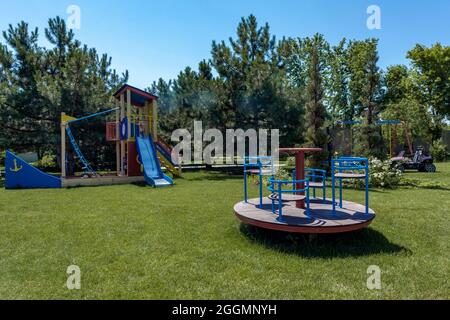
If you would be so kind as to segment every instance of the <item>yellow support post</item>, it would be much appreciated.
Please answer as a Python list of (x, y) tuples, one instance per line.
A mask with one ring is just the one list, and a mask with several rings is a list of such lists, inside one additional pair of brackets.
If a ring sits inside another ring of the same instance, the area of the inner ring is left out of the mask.
[(158, 119), (157, 112), (157, 104), (156, 100), (152, 100), (151, 108), (152, 118), (152, 135), (155, 142), (159, 141), (158, 140), (157, 131), (157, 123)]
[(61, 114), (61, 126), (60, 124), (61, 130), (61, 176), (62, 178), (66, 178), (66, 128), (67, 122), (63, 120), (66, 119), (66, 115), (63, 111)]

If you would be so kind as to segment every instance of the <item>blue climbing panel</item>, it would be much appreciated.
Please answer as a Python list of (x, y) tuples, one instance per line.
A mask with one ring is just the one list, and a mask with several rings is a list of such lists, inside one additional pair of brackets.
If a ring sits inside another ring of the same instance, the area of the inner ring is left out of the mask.
[(45, 188), (61, 188), (61, 178), (47, 174), (34, 167), (8, 150), (6, 153), (5, 182), (5, 189), (22, 189)]
[(95, 176), (97, 175), (97, 174), (91, 166), (89, 162), (86, 160), (79, 147), (75, 140), (70, 128), (71, 127), (67, 127), (66, 130), (68, 136), (71, 144), (78, 158), (83, 165), (83, 170), (88, 173), (90, 173)]

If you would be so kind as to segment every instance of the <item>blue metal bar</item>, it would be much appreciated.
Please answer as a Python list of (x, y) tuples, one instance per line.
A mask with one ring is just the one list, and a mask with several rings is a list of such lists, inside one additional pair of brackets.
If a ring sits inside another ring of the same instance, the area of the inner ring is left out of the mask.
[(282, 184), (278, 184), (278, 194), (279, 210), (279, 214), (278, 221), (282, 222), (283, 221), (282, 210), (283, 203), (282, 198)]
[[(293, 172), (293, 180), (295, 180), (297, 175), (296, 174), (296, 169), (294, 169)], [(294, 190), (296, 187), (296, 186), (295, 182), (293, 182), (292, 187)]]
[(256, 160), (267, 159), (269, 160), (273, 158), (270, 156), (245, 156), (244, 159), (247, 160)]
[(273, 178), (271, 178), (268, 180), (276, 183), (286, 184), (290, 184), (294, 182), (294, 183), (298, 184), (303, 183), (305, 183), (310, 180), (306, 179), (302, 180), (277, 180)]
[(245, 203), (248, 203), (248, 198), (247, 181), (247, 172), (245, 164), (244, 166), (244, 199)]
[(350, 157), (344, 156), (342, 157), (341, 157), (334, 159), (335, 162), (348, 161), (358, 162), (362, 162), (367, 160), (367, 158), (355, 157)]
[(370, 214), (369, 213), (369, 175), (368, 160), (366, 160), (366, 173), (365, 184), (365, 188), (366, 196), (365, 194), (366, 200), (366, 215)]
[(343, 179), (339, 179), (339, 186), (340, 194), (339, 198), (340, 208), (343, 208)]
[(331, 171), (332, 177), (332, 200), (333, 212), (335, 215), (336, 210), (336, 206), (335, 189), (335, 161), (332, 159), (331, 163), (332, 167)]
[(96, 117), (103, 115), (108, 114), (119, 109), (120, 108), (115, 108), (100, 112), (90, 115), (79, 118), (72, 120), (71, 120), (66, 123), (70, 124), (81, 121)]
[[(375, 123), (378, 125), (386, 125), (401, 124), (401, 121), (397, 120), (380, 120)], [(337, 121), (337, 124), (353, 125), (362, 124), (362, 121), (358, 120), (347, 120), (345, 121)]]
[[(283, 190), (283, 193), (290, 193), (295, 194), (299, 192), (305, 192), (309, 189), (306, 188), (305, 189), (293, 190)], [(269, 188), (269, 191), (274, 192), (276, 192), (276, 188), (275, 190), (272, 190), (272, 188)]]
[[(274, 214), (276, 213), (275, 206), (275, 201), (273, 197), (272, 198), (272, 213)], [(274, 184), (273, 181), (270, 185), (269, 190), (272, 188), (273, 190), (274, 186)]]
[(263, 187), (262, 185), (263, 183), (262, 168), (260, 168), (259, 179), (260, 177), (259, 182), (259, 192), (260, 204), (261, 209), (263, 205)]

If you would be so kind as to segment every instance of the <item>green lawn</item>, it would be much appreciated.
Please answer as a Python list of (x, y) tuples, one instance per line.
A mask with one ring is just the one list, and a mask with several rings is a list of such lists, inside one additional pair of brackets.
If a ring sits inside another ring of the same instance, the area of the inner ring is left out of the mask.
[[(240, 225), (233, 215), (233, 205), (242, 199), (242, 178), (216, 173), (186, 173), (184, 179), (178, 179), (175, 187), (167, 189), (155, 189), (134, 185), (56, 190), (0, 191), (0, 299), (124, 299), (315, 299), (320, 298), (343, 299), (423, 299), (450, 299), (450, 164), (439, 164), (437, 174), (407, 173), (408, 177), (436, 181), (442, 184), (442, 188), (402, 188), (395, 190), (371, 190), (371, 206), (378, 214), (371, 228), (353, 234), (322, 236), (311, 242), (305, 237), (262, 231)], [(67, 267), (73, 264), (80, 266), (82, 274), (82, 290), (69, 291), (66, 287)], [(366, 288), (367, 268), (371, 265), (378, 265), (382, 271), (382, 290), (371, 291)], [(361, 191), (345, 190), (346, 199), (362, 202), (364, 195)], [(256, 197), (257, 189), (255, 185), (251, 191)]]

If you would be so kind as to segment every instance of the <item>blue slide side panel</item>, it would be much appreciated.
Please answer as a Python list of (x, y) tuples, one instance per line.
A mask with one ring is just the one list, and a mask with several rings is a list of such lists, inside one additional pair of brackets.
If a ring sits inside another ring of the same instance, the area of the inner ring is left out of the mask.
[(152, 136), (146, 137), (136, 137), (136, 143), (140, 159), (144, 169), (144, 176), (148, 184), (155, 187), (159, 187), (173, 185), (172, 179), (167, 176), (162, 172), (155, 146), (151, 137)]
[(156, 147), (157, 149), (160, 153), (172, 166), (177, 167), (178, 165), (178, 164), (173, 162), (172, 157), (172, 155), (168, 153), (167, 152), (164, 148), (161, 148), (157, 143)]
[(61, 188), (61, 179), (57, 177), (47, 174), (39, 170), (9, 151), (6, 152), (5, 183), (5, 189), (27, 189), (50, 188)]

